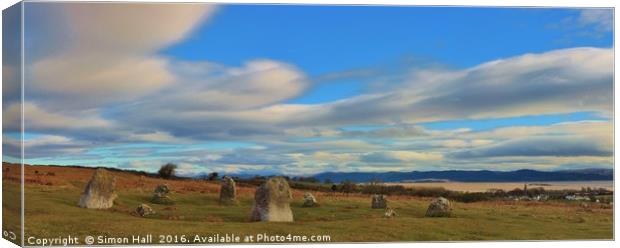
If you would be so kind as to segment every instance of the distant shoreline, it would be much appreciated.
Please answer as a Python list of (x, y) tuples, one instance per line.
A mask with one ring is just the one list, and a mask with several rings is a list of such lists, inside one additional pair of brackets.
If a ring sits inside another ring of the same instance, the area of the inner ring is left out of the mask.
[(614, 182), (611, 180), (589, 180), (587, 181), (551, 181), (529, 182), (522, 182), (517, 181), (513, 182), (457, 182), (453, 181), (447, 182), (418, 182), (414, 183), (410, 182), (404, 183), (384, 183), (387, 185), (401, 185), (407, 188), (414, 188), (418, 187), (427, 188), (440, 187), (445, 189), (454, 191), (483, 192), (490, 190), (500, 189), (506, 191), (512, 190), (516, 188), (523, 189), (525, 184), (529, 188), (543, 188), (547, 190), (579, 190), (582, 188), (603, 188), (612, 191), (614, 190)]

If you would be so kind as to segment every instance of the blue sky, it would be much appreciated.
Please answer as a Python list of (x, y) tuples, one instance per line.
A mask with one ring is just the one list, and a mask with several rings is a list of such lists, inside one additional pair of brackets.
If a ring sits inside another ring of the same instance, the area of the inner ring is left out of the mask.
[(582, 35), (578, 32), (590, 29), (595, 25), (580, 27), (560, 24), (566, 20), (578, 18), (580, 9), (489, 8), (427, 7), (351, 6), (275, 6), (230, 5), (222, 8), (215, 14), (213, 22), (202, 24), (188, 39), (163, 50), (164, 54), (187, 60), (202, 60), (207, 59), (231, 65), (238, 65), (247, 59), (267, 57), (296, 64), (312, 76), (367, 67), (373, 67), (417, 57), (458, 68), (465, 68), (489, 61), (529, 53), (543, 52), (557, 49), (584, 46), (611, 47), (613, 38), (610, 32), (600, 34)]
[[(612, 125), (613, 49), (612, 10), (606, 9), (510, 8), (255, 5), (150, 5), (96, 4), (32, 3), (26, 4), (26, 44), (32, 52), (27, 55), (25, 116), (26, 120), (26, 162), (37, 164), (74, 164), (115, 167), (153, 171), (166, 162), (180, 163), (182, 174), (210, 172), (267, 174), (277, 172), (305, 176), (324, 171), (399, 171), (457, 169), (485, 169), (508, 170), (527, 168), (549, 170), (571, 168), (612, 167)], [(4, 123), (4, 161), (16, 161), (17, 125), (8, 121)], [(5, 116), (16, 112), (18, 104), (3, 104)], [(592, 144), (592, 150), (572, 145), (583, 142)], [(533, 143), (525, 153), (523, 145)]]

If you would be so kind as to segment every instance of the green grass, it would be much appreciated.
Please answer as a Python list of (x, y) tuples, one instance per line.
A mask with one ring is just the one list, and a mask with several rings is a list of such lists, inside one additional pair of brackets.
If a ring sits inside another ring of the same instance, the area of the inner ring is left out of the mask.
[[(595, 209), (587, 212), (576, 206), (565, 206), (480, 203), (455, 203), (453, 218), (428, 218), (423, 216), (431, 199), (391, 200), (389, 205), (397, 210), (398, 216), (392, 219), (383, 218), (383, 209), (370, 209), (370, 199), (355, 197), (332, 199), (328, 197), (318, 198), (321, 206), (317, 208), (302, 208), (302, 198), (294, 199), (292, 205), (295, 223), (248, 222), (253, 200), (249, 197), (239, 199), (239, 204), (231, 206), (220, 206), (216, 194), (187, 193), (183, 194), (171, 193), (175, 205), (159, 205), (150, 203), (151, 194), (137, 191), (121, 191), (113, 209), (99, 210), (82, 209), (77, 206), (80, 190), (72, 187), (26, 186), (26, 198), (25, 235), (39, 237), (102, 235), (117, 237), (151, 234), (156, 235), (205, 235), (220, 234), (253, 235), (261, 233), (284, 235), (331, 235), (331, 242), (376, 241), (446, 241), (469, 240), (512, 240), (613, 239), (613, 218), (611, 209)], [(145, 218), (135, 217), (130, 213), (141, 203), (147, 203), (158, 213)]]
[[(5, 236), (3, 232), (3, 238), (4, 238), (16, 244), (21, 245), (21, 197), (20, 184), (16, 183), (4, 183), (3, 179), (2, 210), (2, 221), (3, 231), (13, 232)], [(12, 239), (14, 233), (15, 239)]]

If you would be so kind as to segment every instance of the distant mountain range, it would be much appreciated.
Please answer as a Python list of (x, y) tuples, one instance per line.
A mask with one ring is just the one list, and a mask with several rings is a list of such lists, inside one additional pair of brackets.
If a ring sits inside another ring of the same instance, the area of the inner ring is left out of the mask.
[(550, 171), (542, 171), (523, 169), (512, 171), (492, 171), (488, 170), (468, 171), (462, 170), (428, 171), (396, 172), (325, 172), (312, 176), (322, 181), (329, 180), (336, 183), (348, 180), (354, 182), (369, 182), (373, 181), (390, 182), (423, 181), (447, 181), (470, 182), (524, 182), (547, 181), (592, 181), (613, 180), (613, 169), (586, 169), (572, 170)]
[[(359, 183), (376, 181), (383, 182), (444, 182), (448, 181), (463, 182), (534, 182), (557, 181), (609, 181), (613, 180), (613, 169), (591, 168), (589, 169), (582, 169), (551, 171), (541, 171), (525, 169), (509, 171), (471, 170), (422, 171), (400, 172), (325, 172), (317, 174), (312, 177), (324, 182), (328, 179), (332, 182), (337, 183), (344, 181), (350, 181)], [(114, 168), (109, 167), (108, 170), (117, 171), (122, 171), (135, 174), (157, 176), (155, 173)], [(179, 178), (204, 178), (209, 173), (199, 173), (197, 174), (180, 176)], [(251, 178), (257, 176), (253, 174), (226, 174), (229, 176), (244, 178)], [(62, 167), (85, 168), (91, 168), (93, 167), (75, 166), (60, 166)], [(59, 166), (57, 165), (35, 165), (38, 166)]]
[[(400, 172), (325, 172), (310, 176), (323, 182), (328, 179), (334, 183), (338, 183), (346, 180), (359, 183), (376, 181), (385, 182), (444, 182), (448, 181), (463, 182), (528, 182), (563, 181), (612, 181), (614, 176), (613, 169), (593, 168), (581, 169), (550, 171), (541, 171), (525, 169), (510, 171), (470, 170), (422, 171)], [(144, 175), (157, 176), (156, 173), (151, 173), (140, 171), (112, 168), (106, 168), (113, 171), (123, 171), (140, 175)], [(251, 178), (257, 176), (254, 174), (230, 174), (220, 173), (220, 176), (225, 175), (241, 178)], [(190, 175), (184, 175), (177, 178), (204, 178), (209, 173), (198, 173)], [(93, 168), (82, 166), (59, 166), (62, 167), (85, 168)], [(33, 165), (36, 166), (53, 166), (57, 167), (60, 165)], [(3, 162), (3, 164), (12, 164)]]

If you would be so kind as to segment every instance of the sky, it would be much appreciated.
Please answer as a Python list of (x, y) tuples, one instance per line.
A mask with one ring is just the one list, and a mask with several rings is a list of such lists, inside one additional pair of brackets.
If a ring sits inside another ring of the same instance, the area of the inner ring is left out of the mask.
[(19, 161), (19, 112), (24, 107), (24, 163), (33, 164), (103, 166), (154, 172), (167, 162), (178, 163), (180, 175), (195, 175), (214, 171), (226, 174), (281, 174), (306, 176), (327, 171), (370, 171), (487, 170), (613, 168), (613, 13), (612, 9), (337, 6), (88, 3), (30, 3), (25, 4), (24, 102), (19, 103), (19, 59), (3, 59), (3, 161)]

